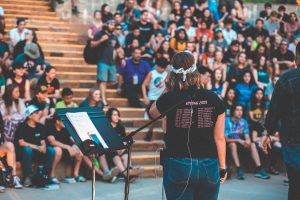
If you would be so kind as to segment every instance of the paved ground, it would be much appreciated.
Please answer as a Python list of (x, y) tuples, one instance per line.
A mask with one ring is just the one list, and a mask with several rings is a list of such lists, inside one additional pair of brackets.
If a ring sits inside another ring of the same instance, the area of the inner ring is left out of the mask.
[[(255, 178), (251, 175), (247, 175), (245, 181), (240, 181), (233, 179), (227, 181), (221, 188), (219, 199), (220, 200), (286, 200), (288, 187), (283, 186), (282, 182), (285, 176), (274, 176), (269, 180), (260, 180)], [(45, 191), (38, 189), (29, 189), (27, 188), (22, 190), (8, 189), (5, 194), (0, 194), (0, 200), (74, 200), (91, 200), (91, 182), (79, 184), (61, 184), (61, 189), (54, 191)], [(162, 178), (156, 179), (141, 179), (132, 184), (130, 189), (130, 200), (157, 200), (162, 199)], [(123, 192), (124, 182), (120, 180), (114, 184), (110, 184), (99, 182), (97, 182), (96, 189), (96, 200), (123, 200)]]

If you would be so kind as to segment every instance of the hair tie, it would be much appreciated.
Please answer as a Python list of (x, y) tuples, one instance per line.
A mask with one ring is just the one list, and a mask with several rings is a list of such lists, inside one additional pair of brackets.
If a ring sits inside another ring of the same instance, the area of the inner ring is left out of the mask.
[(185, 70), (183, 68), (175, 69), (173, 65), (172, 72), (174, 72), (176, 74), (183, 74), (183, 82), (187, 81), (186, 80), (186, 75), (194, 72), (197, 68), (196, 64), (195, 63), (192, 65), (193, 66)]

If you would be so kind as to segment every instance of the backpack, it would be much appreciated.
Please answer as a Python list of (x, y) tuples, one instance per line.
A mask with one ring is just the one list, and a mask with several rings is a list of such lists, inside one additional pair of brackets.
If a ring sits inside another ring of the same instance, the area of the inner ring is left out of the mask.
[(92, 48), (91, 45), (91, 41), (92, 41), (90, 38), (89, 41), (88, 39), (85, 47), (83, 51), (83, 55), (84, 59), (87, 64), (97, 64), (98, 62), (98, 47)]
[(3, 166), (4, 164), (5, 169), (2, 169), (0, 166), (0, 186), (9, 187), (13, 187), (13, 177), (12, 172), (13, 170), (11, 166), (8, 166), (7, 162), (5, 158), (6, 157), (2, 157), (1, 156), (0, 161), (2, 161)]
[(32, 182), (35, 187), (42, 188), (46, 186), (49, 182), (48, 176), (45, 173), (44, 166), (40, 165), (39, 165), (36, 172), (32, 178)]

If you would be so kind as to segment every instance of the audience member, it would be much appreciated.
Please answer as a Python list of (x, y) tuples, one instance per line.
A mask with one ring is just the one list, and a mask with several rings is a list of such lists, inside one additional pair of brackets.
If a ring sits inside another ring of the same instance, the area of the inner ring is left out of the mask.
[(269, 179), (270, 177), (262, 168), (260, 159), (255, 143), (251, 142), (249, 127), (248, 123), (246, 119), (242, 118), (243, 114), (243, 106), (239, 105), (234, 106), (232, 112), (232, 116), (226, 118), (225, 125), (225, 135), (229, 150), (235, 165), (237, 168), (237, 179), (241, 180), (245, 179), (243, 170), (242, 170), (240, 162), (240, 155), (241, 151), (248, 151), (251, 153), (251, 157), (255, 163), (256, 169), (255, 177), (263, 179)]
[(97, 81), (98, 81), (104, 106), (108, 106), (106, 95), (106, 90), (108, 81), (109, 82), (116, 82), (117, 80), (117, 75), (114, 58), (115, 50), (120, 51), (120, 44), (117, 37), (113, 34), (115, 28), (115, 24), (114, 20), (108, 20), (103, 28), (103, 30), (95, 35), (93, 40), (91, 43), (92, 47), (97, 47), (97, 49), (101, 49), (101, 51), (99, 51), (99, 58), (97, 66)]
[[(74, 143), (60, 118), (56, 114), (52, 120), (47, 121), (45, 128), (46, 129), (47, 139), (46, 143), (54, 147), (55, 151), (55, 156), (50, 174), (49, 176), (52, 182), (59, 184), (59, 180), (55, 176), (56, 169), (59, 162), (62, 161), (66, 162), (66, 178), (63, 179), (63, 181), (68, 183), (81, 182), (85, 182), (86, 180), (84, 177), (79, 175), (79, 172), (83, 156), (82, 152), (80, 150)], [(75, 161), (74, 168), (72, 171), (72, 162), (73, 158)]]
[(60, 84), (57, 78), (56, 77), (56, 68), (51, 66), (46, 68), (44, 73), (39, 80), (38, 79), (37, 85), (43, 85), (47, 86), (48, 93), (48, 97), (50, 101), (50, 108), (56, 107), (55, 106), (55, 105), (58, 99), (61, 97), (60, 92)]
[(1, 132), (2, 132), (4, 137), (4, 141), (9, 142), (13, 142), (15, 137), (16, 130), (19, 124), (23, 122), (25, 119), (25, 109), (26, 107), (24, 102), (20, 97), (20, 92), (19, 88), (17, 84), (10, 84), (5, 87), (5, 92), (3, 96), (3, 100), (1, 100), (0, 105), (1, 117), (3, 121), (3, 126)]
[(25, 101), (27, 102), (31, 100), (30, 91), (30, 83), (26, 76), (26, 69), (23, 65), (23, 64), (18, 62), (14, 62), (12, 68), (13, 66), (13, 75), (12, 77), (7, 79), (7, 85), (12, 84), (16, 84), (19, 88), (19, 97)]
[[(3, 164), (4, 162), (8, 165), (4, 167), (2, 165), (2, 172), (11, 174), (12, 176), (12, 184), (14, 188), (18, 189), (22, 189), (23, 187), (20, 182), (20, 180), (18, 176), (15, 174), (17, 174), (16, 165), (16, 155), (15, 148), (13, 142), (5, 142), (4, 140), (5, 136), (3, 134), (3, 130), (1, 130), (0, 135), (0, 160), (2, 163)], [(6, 187), (6, 184), (3, 179), (0, 182), (0, 193), (2, 193), (4, 192)], [(1, 125), (0, 125), (2, 128), (4, 124), (3, 123), (2, 117), (0, 115), (0, 121)]]
[(16, 25), (17, 23), (17, 27), (12, 29), (10, 32), (10, 46), (12, 50), (18, 42), (24, 40), (25, 40), (25, 36), (28, 31), (27, 27), (26, 29), (25, 26), (25, 19), (21, 18), (19, 20), (18, 18)]
[(100, 88), (92, 88), (89, 90), (88, 97), (83, 100), (80, 104), (80, 107), (97, 107), (104, 108), (104, 104), (101, 98), (101, 93), (99, 89)]
[(49, 176), (55, 155), (55, 149), (52, 147), (46, 145), (46, 131), (44, 126), (40, 123), (41, 113), (39, 108), (34, 105), (31, 105), (26, 108), (25, 113), (26, 120), (18, 126), (16, 133), (15, 140), (19, 146), (20, 152), (20, 156), (24, 181), (24, 186), (27, 187), (33, 186), (33, 171), (32, 166), (33, 160), (37, 162), (44, 165), (44, 175)]
[(103, 23), (102, 19), (101, 12), (100, 10), (95, 10), (94, 13), (93, 17), (93, 21), (90, 26), (88, 30), (88, 35), (89, 39), (93, 39), (96, 33), (100, 32), (102, 29)]
[(74, 94), (71, 88), (63, 88), (62, 93), (61, 91), (62, 96), (62, 100), (58, 101), (55, 106), (56, 109), (63, 108), (74, 108), (78, 107), (77, 103), (73, 101), (73, 96)]
[(148, 63), (141, 58), (141, 50), (137, 48), (133, 50), (132, 57), (132, 58), (127, 59), (125, 65), (122, 65), (119, 70), (119, 75), (120, 73), (118, 84), (119, 93), (127, 97), (129, 102), (130, 106), (135, 107), (141, 107), (140, 99), (139, 98), (139, 94), (141, 91), (141, 85), (146, 77), (146, 76), (150, 71), (151, 69)]

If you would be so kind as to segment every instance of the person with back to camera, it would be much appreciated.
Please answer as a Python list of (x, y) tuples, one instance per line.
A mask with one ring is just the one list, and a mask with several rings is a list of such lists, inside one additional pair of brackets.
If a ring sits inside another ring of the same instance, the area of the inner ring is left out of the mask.
[(192, 199), (211, 200), (217, 200), (219, 191), (220, 184), (224, 183), (227, 177), (226, 166), (225, 162), (226, 158), (226, 146), (224, 134), (225, 108), (224, 104), (215, 93), (204, 89), (200, 74), (197, 69), (193, 55), (187, 51), (176, 53), (172, 60), (173, 68), (166, 80), (166, 90), (151, 107), (149, 113), (153, 118), (159, 116), (166, 111), (172, 106), (185, 99), (187, 99), (167, 114), (166, 147), (163, 170), (164, 172), (163, 183), (165, 190), (167, 199), (188, 200)]
[(300, 192), (299, 188), (300, 182), (300, 125), (299, 127), (300, 119), (300, 107), (299, 105), (300, 99), (300, 43), (299, 42), (296, 47), (296, 64), (297, 68), (284, 73), (277, 82), (273, 93), (268, 113), (265, 122), (265, 126), (268, 134), (263, 137), (263, 146), (265, 153), (268, 153), (268, 147), (270, 148), (272, 143), (271, 136), (274, 136), (279, 130), (282, 146), (282, 152), (289, 180), (289, 185), (288, 200), (300, 200)]

